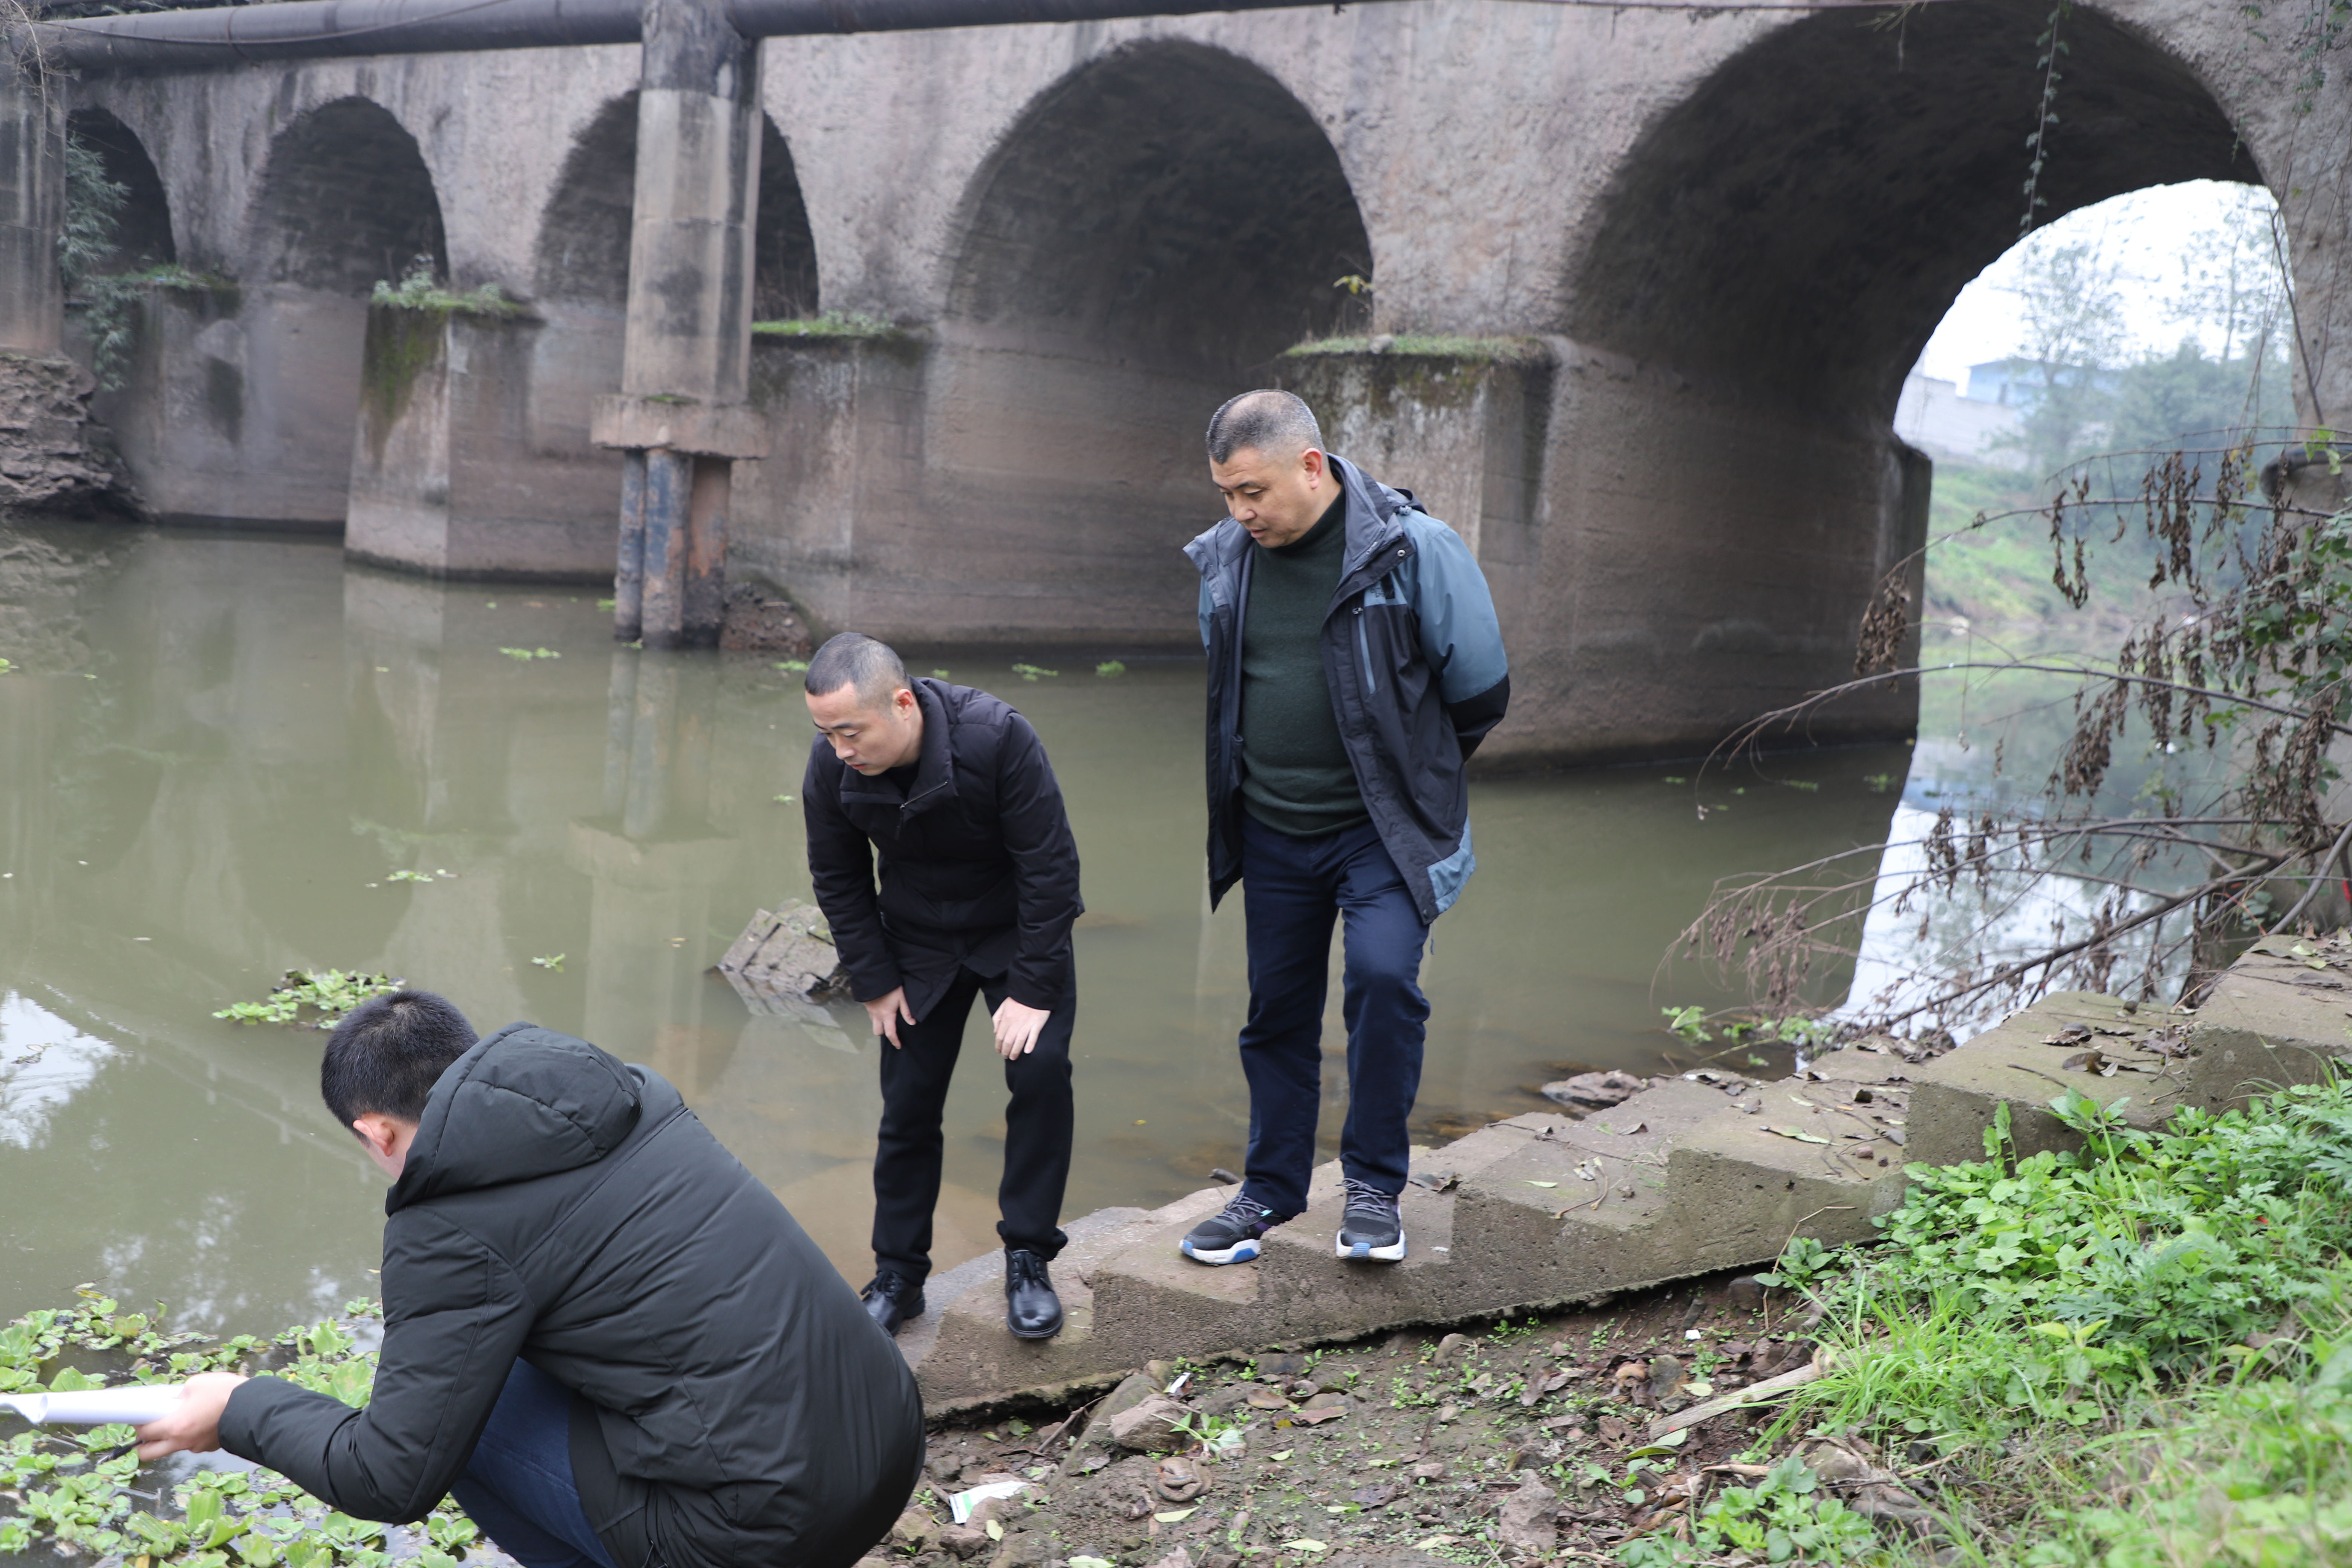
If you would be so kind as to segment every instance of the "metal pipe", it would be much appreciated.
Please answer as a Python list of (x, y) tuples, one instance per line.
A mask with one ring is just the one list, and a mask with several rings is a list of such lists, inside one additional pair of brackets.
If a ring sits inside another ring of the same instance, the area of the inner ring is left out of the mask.
[[(255, 61), (632, 43), (640, 39), (640, 0), (279, 0), (272, 3), (41, 22), (9, 29), (11, 42), (50, 65), (88, 72), (170, 70)], [(739, 33), (752, 37), (1084, 21), (1297, 7), (1301, 0), (726, 0), (727, 14)]]

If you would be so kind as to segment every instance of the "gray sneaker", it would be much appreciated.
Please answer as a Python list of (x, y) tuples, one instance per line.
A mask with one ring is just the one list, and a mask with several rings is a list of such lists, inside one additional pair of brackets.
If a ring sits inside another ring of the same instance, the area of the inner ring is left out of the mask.
[(1407, 1250), (1402, 1226), (1398, 1198), (1357, 1179), (1347, 1179), (1344, 1218), (1337, 1235), (1336, 1254), (1341, 1258), (1391, 1262), (1403, 1260)]
[(1213, 1266), (1248, 1261), (1259, 1256), (1262, 1235), (1288, 1216), (1276, 1216), (1274, 1211), (1238, 1193), (1220, 1212), (1194, 1227), (1180, 1243), (1181, 1254), (1198, 1262)]

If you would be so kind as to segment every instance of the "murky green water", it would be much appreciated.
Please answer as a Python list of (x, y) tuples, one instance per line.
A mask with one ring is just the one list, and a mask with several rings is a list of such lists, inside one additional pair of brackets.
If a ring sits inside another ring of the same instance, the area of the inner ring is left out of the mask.
[[(317, 1033), (215, 1022), (215, 1008), (261, 996), (288, 968), (379, 969), (450, 994), (484, 1030), (523, 1017), (577, 1033), (671, 1077), (722, 1139), (788, 1203), (848, 1274), (864, 1279), (876, 1052), (854, 1008), (832, 1029), (751, 1015), (710, 968), (755, 909), (807, 893), (797, 801), (808, 732), (794, 679), (756, 657), (615, 652), (592, 594), (499, 586), (442, 586), (349, 568), (329, 543), (58, 528), (1, 533), (0, 755), (0, 1321), (96, 1280), (132, 1300), (166, 1300), (190, 1326), (269, 1330), (372, 1289), (383, 1182), (316, 1100)], [(1424, 978), (1435, 1006), (1418, 1123), (1430, 1136), (1538, 1104), (1529, 1089), (1565, 1065), (1652, 1068), (1673, 1041), (1656, 1027), (1660, 1004), (1726, 1000), (1685, 970), (1657, 979), (1665, 949), (1719, 875), (1768, 868), (1884, 836), (1895, 799), (1864, 780), (1906, 771), (1895, 751), (1829, 752), (1772, 768), (1708, 788), (1704, 822), (1670, 767), (1482, 783), (1474, 795), (1480, 874), (1438, 931)], [(1247, 1100), (1232, 1044), (1246, 1003), (1239, 898), (1212, 916), (1203, 891), (1199, 664), (1131, 659), (1124, 678), (1097, 679), (1090, 658), (1054, 659), (1059, 677), (1024, 683), (1004, 653), (921, 659), (1014, 700), (1045, 736), (1072, 807), (1090, 911), (1079, 931), (1078, 1144), (1067, 1211), (1167, 1200), (1241, 1163)], [(992, 1247), (1002, 1082), (977, 1027), (950, 1106), (939, 1263)], [(1332, 1055), (1325, 1131), (1336, 1142), (1345, 1077)]]

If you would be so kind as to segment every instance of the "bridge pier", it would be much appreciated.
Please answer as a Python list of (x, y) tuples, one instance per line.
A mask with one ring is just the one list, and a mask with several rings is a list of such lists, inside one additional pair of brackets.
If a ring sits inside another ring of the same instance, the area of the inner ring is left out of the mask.
[(37, 60), (25, 57), (12, 39), (0, 52), (0, 349), (49, 358), (61, 353), (64, 299), (57, 250), (64, 207), (64, 150), (67, 110), (61, 85), (44, 79)]
[(645, 13), (622, 393), (599, 402), (592, 434), (596, 444), (625, 453), (615, 575), (614, 637), (658, 648), (716, 643), (723, 605), (723, 570), (733, 461), (765, 456), (765, 428), (747, 405), (754, 242), (761, 131), (758, 45), (738, 35), (715, 0), (648, 0)]

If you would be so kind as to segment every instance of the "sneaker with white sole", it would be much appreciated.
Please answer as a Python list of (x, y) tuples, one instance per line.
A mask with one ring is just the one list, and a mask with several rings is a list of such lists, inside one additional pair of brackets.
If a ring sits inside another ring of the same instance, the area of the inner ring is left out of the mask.
[(1272, 1209), (1237, 1194), (1219, 1213), (1197, 1225), (1179, 1244), (1182, 1255), (1204, 1265), (1224, 1265), (1248, 1261), (1259, 1256), (1263, 1234), (1289, 1216), (1277, 1216)]
[(1337, 1235), (1336, 1255), (1343, 1259), (1391, 1262), (1403, 1260), (1407, 1250), (1397, 1197), (1353, 1178), (1347, 1180), (1344, 1218)]

